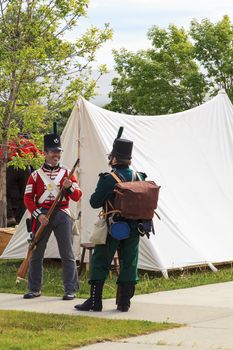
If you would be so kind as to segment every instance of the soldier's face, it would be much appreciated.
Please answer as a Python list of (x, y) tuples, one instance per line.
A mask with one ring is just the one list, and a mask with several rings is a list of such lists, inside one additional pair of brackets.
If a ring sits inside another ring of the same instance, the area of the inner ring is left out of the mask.
[(56, 151), (58, 150), (54, 151), (48, 150), (49, 151), (45, 152), (45, 157), (46, 163), (47, 163), (52, 166), (56, 166), (59, 162), (61, 157), (61, 151)]
[(109, 163), (107, 163), (111, 166), (115, 165), (117, 162), (116, 158), (114, 157), (110, 157)]

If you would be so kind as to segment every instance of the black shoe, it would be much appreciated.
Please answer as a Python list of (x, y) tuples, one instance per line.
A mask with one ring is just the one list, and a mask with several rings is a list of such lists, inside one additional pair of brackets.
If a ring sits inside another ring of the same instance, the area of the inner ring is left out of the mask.
[(93, 299), (94, 298), (89, 298), (82, 304), (78, 304), (74, 306), (76, 310), (81, 311), (92, 311), (101, 312), (102, 310), (102, 302), (100, 302), (96, 303)]
[(71, 293), (67, 293), (63, 296), (62, 300), (73, 300), (75, 298), (75, 294)]
[(117, 308), (117, 310), (123, 312), (128, 312), (128, 311), (130, 307), (129, 305), (119, 305), (118, 303)]
[(117, 306), (117, 310), (123, 312), (128, 312), (129, 309), (131, 304), (130, 300), (133, 296), (135, 292), (135, 286), (133, 282), (126, 282), (118, 284), (118, 286), (116, 300)]
[(41, 292), (30, 292), (26, 293), (23, 297), (25, 299), (32, 299), (38, 297), (39, 297), (41, 296)]
[(95, 311), (99, 312), (102, 311), (102, 293), (104, 282), (102, 281), (92, 281), (91, 283), (90, 298), (89, 298), (82, 304), (75, 305), (75, 308), (80, 311)]

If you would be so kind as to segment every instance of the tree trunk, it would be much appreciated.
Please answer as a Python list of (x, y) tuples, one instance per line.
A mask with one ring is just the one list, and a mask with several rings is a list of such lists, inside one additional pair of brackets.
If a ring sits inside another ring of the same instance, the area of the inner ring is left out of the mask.
[(0, 185), (0, 227), (6, 227), (7, 225), (7, 207), (6, 188), (6, 179), (7, 159), (7, 141), (3, 139), (2, 142), (2, 155), (0, 161), (0, 180), (1, 178)]
[(12, 73), (10, 87), (10, 92), (8, 102), (6, 103), (5, 110), (3, 115), (2, 128), (2, 153), (0, 157), (0, 227), (7, 227), (7, 208), (6, 185), (6, 172), (8, 159), (7, 148), (7, 143), (8, 139), (7, 134), (14, 109), (15, 109), (16, 97), (16, 75), (14, 70)]

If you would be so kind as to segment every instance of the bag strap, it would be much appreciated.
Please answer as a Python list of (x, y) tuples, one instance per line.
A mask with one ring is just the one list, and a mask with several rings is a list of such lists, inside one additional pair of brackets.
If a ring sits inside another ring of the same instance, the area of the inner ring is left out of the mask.
[(159, 220), (161, 220), (161, 219), (158, 213), (154, 210), (154, 212)]
[(111, 172), (110, 174), (111, 174), (113, 178), (118, 182), (116, 183), (122, 183), (121, 179), (117, 176), (115, 172)]
[[(142, 179), (140, 175), (139, 176), (138, 172), (132, 171), (132, 180), (130, 181), (136, 181), (137, 177), (138, 177), (139, 180), (142, 181)], [(113, 171), (110, 173), (117, 182), (118, 183), (122, 183), (123, 181), (117, 176), (116, 172)]]
[[(120, 210), (116, 210), (110, 201), (108, 200), (106, 203), (106, 210), (105, 214), (106, 216), (110, 214), (113, 214), (120, 213)], [(111, 210), (108, 210), (108, 208), (109, 206)]]
[[(114, 209), (114, 208), (110, 201), (107, 201), (105, 204), (105, 209), (104, 209), (100, 212), (98, 216), (101, 217), (106, 218), (109, 214), (113, 214), (120, 213), (120, 210), (118, 210)], [(108, 206), (112, 207), (111, 208), (111, 210), (108, 210)]]

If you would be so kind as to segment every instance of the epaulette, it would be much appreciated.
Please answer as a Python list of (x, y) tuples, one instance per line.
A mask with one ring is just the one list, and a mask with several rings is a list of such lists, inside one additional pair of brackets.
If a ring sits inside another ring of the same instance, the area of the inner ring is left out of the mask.
[(70, 169), (67, 169), (64, 165), (60, 165), (60, 168), (68, 171), (69, 173), (70, 171)]
[(107, 172), (103, 173), (100, 173), (99, 176), (101, 178), (103, 178), (109, 175), (111, 175)]
[(37, 170), (34, 170), (31, 174), (32, 177), (35, 182), (36, 182), (37, 178)]

